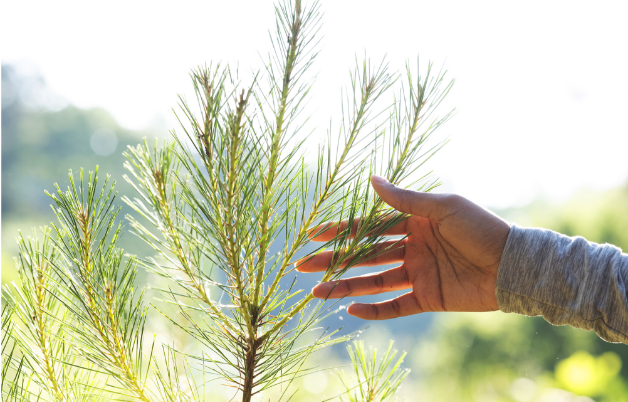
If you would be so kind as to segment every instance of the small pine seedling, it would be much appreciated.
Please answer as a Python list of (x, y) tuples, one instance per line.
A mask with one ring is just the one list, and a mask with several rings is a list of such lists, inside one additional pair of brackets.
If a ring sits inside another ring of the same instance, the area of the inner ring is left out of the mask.
[(397, 401), (396, 394), (402, 382), (411, 370), (400, 367), (406, 355), (406, 351), (395, 361), (398, 352), (392, 348), (394, 341), (390, 341), (387, 350), (381, 358), (377, 360), (377, 349), (371, 347), (366, 351), (362, 341), (353, 341), (353, 348), (350, 344), (347, 348), (353, 367), (353, 374), (351, 378), (342, 371), (338, 372), (337, 378), (339, 379), (346, 391), (337, 397), (342, 401), (355, 402), (390, 402)]

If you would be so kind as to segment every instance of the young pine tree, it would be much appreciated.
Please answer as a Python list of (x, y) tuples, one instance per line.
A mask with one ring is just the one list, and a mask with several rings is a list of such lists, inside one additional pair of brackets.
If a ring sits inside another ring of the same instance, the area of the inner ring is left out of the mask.
[[(369, 187), (369, 176), (376, 173), (414, 190), (429, 191), (438, 183), (423, 175), (414, 183), (405, 183), (442, 144), (427, 145), (428, 137), (451, 116), (437, 117), (433, 113), (453, 85), (428, 65), (424, 77), (408, 67), (401, 88), (389, 105), (385, 98), (398, 78), (389, 74), (386, 64), (356, 63), (349, 90), (342, 100), (342, 121), (318, 147), (312, 164), (312, 150), (305, 147), (307, 118), (301, 117), (312, 83), (309, 71), (317, 55), (321, 14), (318, 1), (305, 6), (297, 0), (276, 5), (276, 32), (271, 36), (274, 52), (246, 86), (229, 66), (198, 67), (191, 75), (196, 95), (195, 107), (181, 96), (180, 130), (171, 132), (175, 141), (151, 148), (146, 142), (126, 151), (129, 180), (138, 194), (122, 198), (137, 212), (128, 218), (135, 233), (154, 248), (156, 255), (140, 259), (125, 255), (119, 247), (121, 228), (116, 222), (113, 185), (98, 186), (97, 173), (75, 181), (71, 173), (69, 189), (51, 194), (59, 224), (44, 233), (45, 239), (42, 250), (22, 249), (21, 256), (34, 263), (20, 264), (23, 291), (36, 296), (18, 297), (5, 288), (5, 296), (20, 327), (28, 328), (28, 336), (13, 335), (7, 342), (8, 371), (14, 376), (6, 384), (6, 396), (24, 391), (53, 400), (93, 400), (104, 396), (145, 401), (200, 401), (210, 378), (219, 378), (235, 389), (243, 402), (279, 383), (285, 395), (291, 380), (306, 373), (305, 359), (316, 350), (347, 338), (334, 337), (335, 331), (321, 333), (312, 341), (303, 341), (328, 310), (295, 285), (294, 265), (330, 248), (334, 255), (321, 281), (337, 280), (349, 269), (396, 246), (382, 242), (388, 229), (407, 218), (386, 206)], [(147, 313), (135, 281), (138, 263), (167, 282), (160, 292), (179, 312), (174, 315), (161, 307), (156, 307), (176, 326), (198, 341), (202, 348), (184, 353), (164, 344), (162, 358), (156, 358), (154, 344), (143, 340)], [(311, 238), (326, 231), (330, 240), (315, 249), (308, 247)], [(25, 387), (23, 378), (37, 379), (34, 388)]]

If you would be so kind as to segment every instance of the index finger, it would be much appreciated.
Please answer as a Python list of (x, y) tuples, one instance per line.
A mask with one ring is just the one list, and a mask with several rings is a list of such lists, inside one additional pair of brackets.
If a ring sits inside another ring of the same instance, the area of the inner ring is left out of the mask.
[[(342, 220), (339, 224), (336, 222), (327, 222), (308, 229), (308, 236), (311, 240), (320, 242), (329, 241), (348, 228), (349, 220)], [(391, 236), (396, 235), (404, 235), (408, 233), (407, 228), (407, 218), (384, 231), (383, 235)], [(353, 220), (351, 229), (350, 238), (354, 238), (357, 232), (360, 222), (360, 217)], [(397, 213), (393, 213), (383, 219), (380, 225), (382, 225), (389, 220), (403, 214)]]

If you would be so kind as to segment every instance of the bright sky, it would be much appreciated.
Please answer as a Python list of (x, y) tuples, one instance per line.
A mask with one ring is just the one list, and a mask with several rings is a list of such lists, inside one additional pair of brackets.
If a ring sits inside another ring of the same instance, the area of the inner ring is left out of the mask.
[[(440, 191), (454, 191), (491, 208), (521, 205), (538, 196), (560, 201), (582, 188), (602, 189), (625, 184), (628, 180), (628, 2), (591, 1), (373, 1), (323, 0), (324, 21), (322, 53), (314, 69), (320, 72), (311, 105), (323, 134), (330, 115), (338, 114), (340, 86), (346, 85), (355, 54), (367, 54), (377, 61), (386, 53), (394, 71), (401, 68), (406, 59), (414, 60), (417, 54), (446, 66), (449, 76), (457, 81), (443, 112), (454, 105), (459, 113), (436, 134), (452, 139), (431, 165), (446, 184)], [(4, 2), (0, 19), (1, 54), (3, 62), (27, 61), (36, 64), (53, 90), (80, 107), (102, 106), (111, 111), (122, 125), (140, 129), (160, 120), (174, 128), (170, 110), (176, 103), (176, 93), (189, 92), (188, 72), (191, 67), (213, 60), (239, 61), (242, 72), (259, 65), (257, 51), (269, 51), (268, 31), (273, 25), (272, 1), (180, 0), (176, 2), (112, 0), (106, 2), (22, 0)]]

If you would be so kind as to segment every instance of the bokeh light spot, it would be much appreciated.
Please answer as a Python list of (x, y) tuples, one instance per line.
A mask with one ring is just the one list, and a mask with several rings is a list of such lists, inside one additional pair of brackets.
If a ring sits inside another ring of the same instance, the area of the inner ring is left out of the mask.
[(596, 358), (590, 354), (584, 351), (578, 351), (557, 365), (555, 373), (556, 378), (561, 385), (567, 390), (580, 395), (590, 396), (594, 396), (602, 392), (609, 383), (612, 380), (617, 376), (621, 367), (621, 359), (614, 352), (607, 352)]
[(92, 149), (97, 155), (106, 156), (110, 155), (115, 151), (117, 147), (118, 141), (116, 134), (112, 131), (108, 129), (97, 129), (92, 135), (90, 139), (90, 145)]
[(514, 399), (519, 402), (526, 402), (532, 400), (536, 393), (536, 384), (531, 379), (525, 378), (518, 378), (512, 383), (511, 388), (511, 394)]
[(324, 392), (327, 386), (328, 380), (327, 382), (327, 377), (324, 373), (320, 372), (316, 372), (311, 374), (304, 377), (303, 383), (304, 389), (313, 394), (318, 394)]

